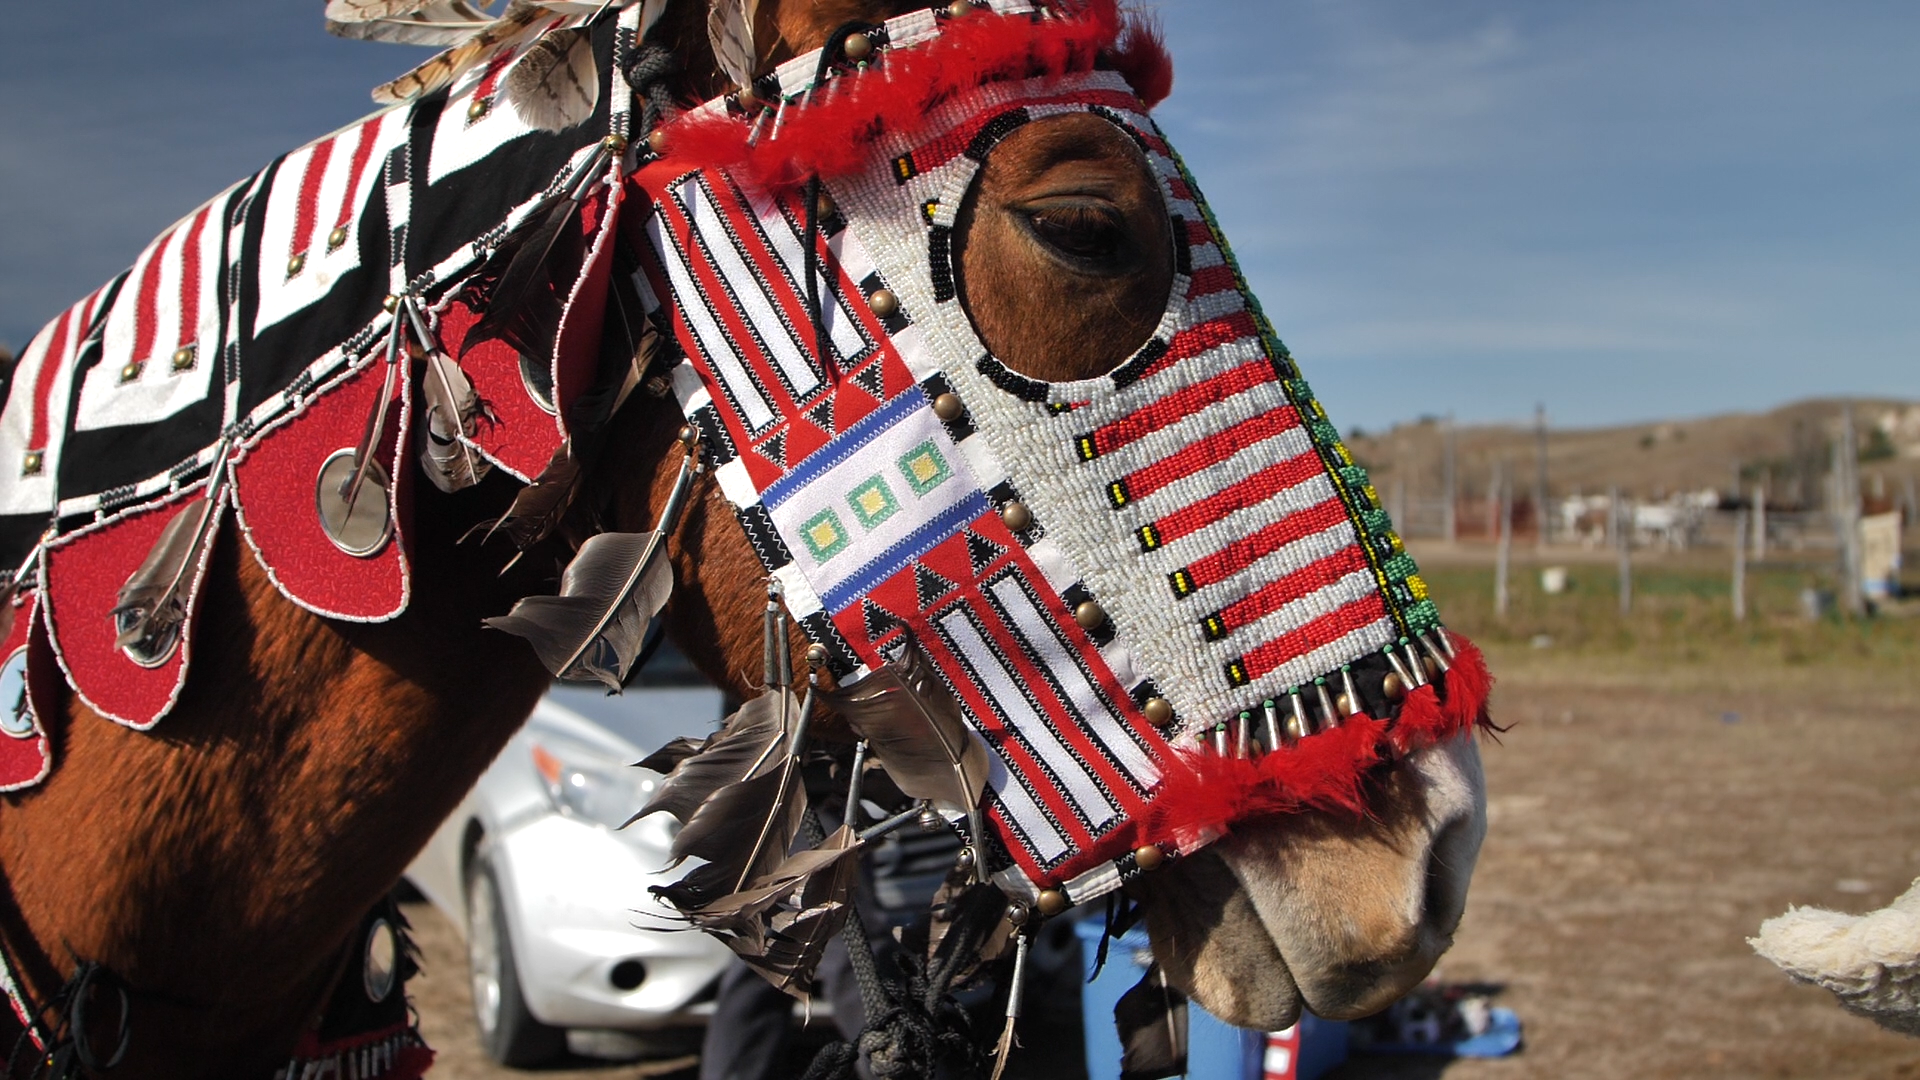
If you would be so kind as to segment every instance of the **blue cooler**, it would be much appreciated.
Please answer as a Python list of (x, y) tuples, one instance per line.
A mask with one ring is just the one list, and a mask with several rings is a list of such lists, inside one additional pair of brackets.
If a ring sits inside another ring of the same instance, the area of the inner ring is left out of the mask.
[[(1295, 1038), (1269, 1038), (1267, 1033), (1231, 1027), (1194, 1004), (1188, 1005), (1188, 1073), (1193, 1080), (1315, 1080), (1346, 1060), (1346, 1023), (1324, 1021), (1304, 1013)], [(1117, 1080), (1120, 1074), (1121, 1045), (1113, 1022), (1113, 1007), (1142, 977), (1153, 959), (1145, 930), (1137, 928), (1110, 943), (1107, 965), (1082, 991), (1088, 1080)], [(1077, 924), (1087, 971), (1091, 977), (1104, 927), (1102, 919), (1091, 918)]]

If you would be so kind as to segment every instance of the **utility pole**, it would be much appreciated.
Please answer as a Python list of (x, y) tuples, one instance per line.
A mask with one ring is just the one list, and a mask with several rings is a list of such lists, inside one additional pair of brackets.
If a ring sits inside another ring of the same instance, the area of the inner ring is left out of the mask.
[(1505, 476), (1504, 461), (1496, 461), (1494, 473), (1495, 497), (1497, 501), (1497, 527), (1498, 535), (1495, 580), (1495, 613), (1504, 620), (1508, 614), (1510, 605), (1509, 580), (1512, 540), (1512, 501), (1510, 488)]
[(1459, 496), (1457, 478), (1456, 455), (1456, 436), (1453, 418), (1450, 413), (1444, 422), (1443, 437), (1442, 483), (1445, 498), (1443, 521), (1444, 538), (1448, 544), (1456, 544), (1458, 537), (1457, 506)]
[(1544, 403), (1537, 403), (1535, 418), (1536, 465), (1534, 482), (1533, 499), (1537, 521), (1536, 532), (1536, 547), (1543, 550), (1551, 544), (1552, 517), (1548, 505), (1548, 440), (1547, 415)]
[(1746, 574), (1747, 532), (1749, 525), (1749, 511), (1742, 509), (1737, 512), (1734, 527), (1732, 580), (1731, 585), (1733, 619), (1744, 622), (1747, 616), (1746, 593)]
[(1756, 483), (1753, 488), (1753, 519), (1752, 550), (1755, 561), (1764, 561), (1767, 556), (1767, 509), (1768, 487), (1763, 483)]
[(1632, 602), (1632, 585), (1631, 552), (1633, 529), (1631, 519), (1625, 516), (1625, 509), (1620, 503), (1618, 489), (1613, 488), (1610, 497), (1610, 517), (1613, 522), (1618, 563), (1618, 592), (1619, 614), (1624, 617), (1630, 614)]
[(1834, 447), (1833, 472), (1834, 520), (1840, 543), (1842, 583), (1841, 592), (1844, 609), (1849, 616), (1863, 616), (1865, 607), (1861, 579), (1861, 559), (1859, 529), (1860, 503), (1854, 418), (1851, 402), (1842, 408), (1840, 436)]

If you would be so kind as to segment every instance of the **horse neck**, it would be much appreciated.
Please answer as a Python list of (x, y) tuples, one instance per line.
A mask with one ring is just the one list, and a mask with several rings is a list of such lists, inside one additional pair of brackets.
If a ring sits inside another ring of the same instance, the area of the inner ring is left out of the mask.
[(138, 1044), (184, 1040), (195, 1054), (245, 1045), (280, 1053), (319, 1000), (341, 944), (360, 916), (384, 893), (529, 712), (548, 678), (523, 641), (483, 628), (481, 618), (506, 611), (516, 596), (553, 591), (554, 553), (535, 550), (504, 577), (505, 546), (457, 542), (469, 524), (502, 509), (517, 485), (502, 476), (481, 490), (450, 499), (423, 492), (413, 518), (412, 596), (407, 614), (387, 624), (359, 625), (321, 620), (283, 598), (232, 531), (220, 538), (194, 629), (192, 673), (176, 710), (152, 733), (135, 733), (92, 714), (75, 698), (52, 721), (57, 770), (41, 789), (18, 796), (0, 817), (0, 856), (13, 913), (0, 895), (0, 928), (31, 992), (44, 1001), (81, 957), (101, 961), (150, 999), (174, 1002), (192, 1023), (146, 1024)]

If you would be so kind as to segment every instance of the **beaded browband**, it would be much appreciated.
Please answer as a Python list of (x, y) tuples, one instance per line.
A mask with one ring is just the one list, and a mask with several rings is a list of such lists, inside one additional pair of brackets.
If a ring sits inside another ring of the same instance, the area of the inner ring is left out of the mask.
[[(676, 392), (746, 533), (822, 662), (843, 686), (854, 685), (911, 647), (938, 672), (991, 752), (985, 809), (1007, 851), (996, 879), (1017, 896), (1052, 888), (1080, 903), (1258, 813), (1361, 805), (1360, 783), (1372, 764), (1467, 731), (1481, 717), (1488, 681), (1476, 651), (1447, 632), (1371, 487), (1252, 297), (1203, 198), (1146, 111), (1168, 82), (1157, 44), (1125, 33), (1111, 1), (1055, 10), (998, 0), (971, 10), (917, 11), (850, 35), (656, 131), (632, 177), (653, 203), (644, 223), (643, 298), (670, 327), (684, 357), (672, 373)], [(1177, 276), (1153, 338), (1096, 379), (1048, 384), (1016, 373), (989, 353), (958, 300), (952, 252), (956, 216), (994, 146), (1027, 122), (1074, 112), (1099, 116), (1133, 137), (1155, 172), (1176, 239)]]

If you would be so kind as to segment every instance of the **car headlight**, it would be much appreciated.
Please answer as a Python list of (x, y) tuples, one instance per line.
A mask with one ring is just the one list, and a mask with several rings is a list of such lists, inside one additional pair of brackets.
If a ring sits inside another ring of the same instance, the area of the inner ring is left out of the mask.
[(653, 785), (602, 764), (581, 760), (581, 755), (558, 752), (537, 742), (531, 745), (532, 762), (555, 806), (563, 815), (611, 829), (618, 829), (644, 804)]

